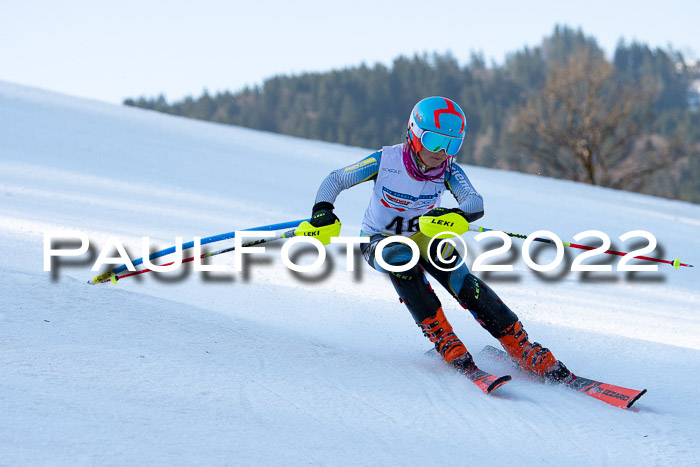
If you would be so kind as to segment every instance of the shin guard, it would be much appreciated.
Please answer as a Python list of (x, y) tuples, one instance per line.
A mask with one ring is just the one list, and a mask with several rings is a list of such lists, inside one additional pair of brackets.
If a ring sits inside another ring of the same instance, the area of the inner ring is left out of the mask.
[(465, 308), (469, 310), (480, 325), (490, 333), (493, 337), (498, 338), (502, 335), (502, 331), (514, 323), (518, 321), (517, 317), (503, 302), (493, 290), (477, 277), (471, 274), (467, 274), (464, 279), (463, 284), (457, 296), (459, 303)]

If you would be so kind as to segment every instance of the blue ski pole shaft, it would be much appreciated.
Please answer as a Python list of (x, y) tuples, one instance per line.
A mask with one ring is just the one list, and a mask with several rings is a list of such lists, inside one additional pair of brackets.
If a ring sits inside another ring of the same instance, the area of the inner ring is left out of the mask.
[[(295, 236), (295, 230), (293, 229), (272, 237), (259, 239), (248, 242), (242, 244), (241, 247), (249, 247), (286, 238), (290, 238)], [(109, 276), (111, 277), (104, 278), (101, 282), (111, 282), (115, 283), (119, 280), (129, 277), (146, 273), (151, 272), (151, 269), (144, 269), (117, 276), (115, 273)], [(199, 258), (201, 259), (233, 251), (237, 248), (234, 246), (211, 252), (200, 255)], [(183, 263), (194, 261), (195, 257), (194, 256), (182, 260)], [(168, 266), (174, 263), (173, 262), (160, 265), (163, 266)]]
[[(282, 223), (243, 229), (245, 231), (270, 231), (293, 228), (296, 227), (307, 219), (292, 221)], [(114, 268), (111, 270), (97, 276), (88, 282), (90, 284), (96, 284), (110, 278), (116, 274), (127, 270), (127, 265), (125, 264)], [(235, 237), (236, 231), (226, 233), (208, 237), (201, 239), (200, 245), (204, 245), (233, 238)], [(176, 245), (168, 248), (152, 253), (147, 257), (151, 260), (162, 257), (175, 252), (177, 249)], [(194, 241), (182, 244), (182, 251), (194, 247)], [(135, 266), (139, 265), (143, 263), (143, 258), (139, 258), (131, 263)]]

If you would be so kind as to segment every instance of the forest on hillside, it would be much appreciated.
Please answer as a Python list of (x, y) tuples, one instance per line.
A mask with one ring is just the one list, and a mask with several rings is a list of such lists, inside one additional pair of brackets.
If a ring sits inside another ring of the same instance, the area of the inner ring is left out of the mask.
[(177, 115), (373, 149), (403, 141), (410, 110), (417, 101), (430, 95), (448, 96), (460, 104), (467, 116), (467, 137), (457, 160), (463, 163), (531, 173), (700, 203), (700, 116), (697, 91), (700, 87), (700, 67), (670, 47), (653, 49), (644, 44), (619, 42), (610, 60), (594, 39), (579, 30), (558, 26), (539, 46), (516, 51), (508, 55), (502, 65), (487, 64), (480, 54), (472, 54), (469, 63), (459, 64), (452, 54), (426, 54), (396, 58), (390, 66), (375, 64), (317, 73), (270, 77), (261, 86), (211, 95), (206, 91), (200, 96), (170, 103), (162, 96), (125, 99), (124, 104)]

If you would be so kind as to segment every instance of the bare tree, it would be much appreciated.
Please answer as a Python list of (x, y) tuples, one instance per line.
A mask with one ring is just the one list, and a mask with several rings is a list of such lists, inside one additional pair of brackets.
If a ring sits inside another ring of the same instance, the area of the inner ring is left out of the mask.
[(543, 90), (530, 98), (517, 116), (515, 134), (516, 144), (540, 162), (544, 174), (592, 184), (624, 189), (639, 189), (646, 179), (669, 163), (668, 151), (650, 136), (644, 134), (652, 117), (650, 103), (653, 92), (652, 86), (637, 88), (619, 84), (615, 77), (614, 67), (603, 58), (585, 49), (570, 56), (567, 65), (552, 69), (547, 76)]

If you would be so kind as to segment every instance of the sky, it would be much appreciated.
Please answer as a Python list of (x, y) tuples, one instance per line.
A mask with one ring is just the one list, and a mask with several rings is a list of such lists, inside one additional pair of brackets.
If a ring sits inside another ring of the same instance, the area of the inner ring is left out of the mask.
[(693, 0), (668, 0), (663, 2), (594, 0), (565, 2), (544, 0), (531, 2), (494, 0), (488, 2), (458, 1), (415, 1), (354, 0), (346, 3), (327, 0), (266, 1), (202, 0), (196, 2), (176, 0), (124, 0), (117, 2), (94, 0), (27, 0), (20, 2), (6, 1), (0, 10), (0, 80), (118, 104), (126, 98), (164, 94), (169, 102), (207, 92), (238, 91), (247, 86), (254, 86), (275, 75), (326, 71), (365, 64), (391, 64), (397, 56), (449, 51), (462, 65), (468, 63), (472, 53), (482, 53), (488, 63), (502, 63), (508, 53), (539, 45), (559, 25), (569, 26), (595, 38), (610, 57), (619, 40), (639, 41), (653, 48), (670, 46), (692, 59), (700, 58), (700, 2)]

